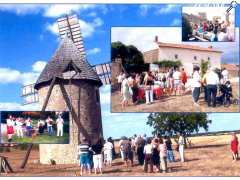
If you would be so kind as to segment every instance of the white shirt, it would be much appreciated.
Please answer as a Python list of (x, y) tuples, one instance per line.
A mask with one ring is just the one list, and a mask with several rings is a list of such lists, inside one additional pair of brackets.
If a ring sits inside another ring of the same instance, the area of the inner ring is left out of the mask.
[(63, 126), (64, 122), (64, 120), (60, 117), (56, 120), (57, 126)]
[(217, 74), (218, 73), (216, 73), (212, 71), (208, 72), (210, 73), (207, 73), (206, 77), (206, 81), (207, 85), (215, 85), (219, 84), (219, 78)]
[(148, 144), (144, 146), (144, 154), (152, 154), (152, 152), (153, 146), (150, 144)]
[(174, 81), (175, 80), (180, 80), (181, 73), (179, 71), (175, 71), (173, 74)]
[(7, 126), (13, 126), (14, 124), (13, 120), (9, 119), (7, 119), (6, 124), (7, 122)]
[(224, 69), (226, 70), (223, 70), (221, 74), (222, 74), (224, 82), (228, 80), (228, 76), (229, 74), (228, 70)]
[(122, 83), (124, 76), (120, 74), (119, 76), (118, 74), (117, 80), (118, 78), (118, 83)]
[(223, 32), (220, 32), (218, 35), (218, 41), (224, 41), (222, 42), (227, 41), (228, 41), (228, 34)]
[(106, 142), (104, 145), (104, 150), (112, 150), (113, 148), (113, 144), (110, 142)]
[(201, 79), (200, 75), (198, 71), (195, 71), (193, 74), (192, 85), (193, 89), (195, 87), (201, 87), (201, 82), (200, 84)]
[(53, 120), (50, 118), (49, 118), (45, 121), (47, 122), (47, 126), (52, 126)]
[(23, 124), (22, 122), (17, 120), (16, 123), (16, 127), (20, 128)]

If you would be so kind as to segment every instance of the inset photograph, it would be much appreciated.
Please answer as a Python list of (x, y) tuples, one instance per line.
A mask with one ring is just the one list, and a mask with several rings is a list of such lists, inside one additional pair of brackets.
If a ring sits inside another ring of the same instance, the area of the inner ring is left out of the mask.
[(69, 144), (69, 112), (44, 111), (44, 112), (37, 111), (1, 111), (1, 143), (30, 143), (53, 144)]
[(161, 27), (114, 27), (111, 32), (112, 40), (111, 48), (112, 70), (112, 84), (111, 104), (112, 112), (239, 112), (239, 80), (238, 76), (239, 70), (239, 41), (233, 42), (220, 43), (216, 42), (201, 43), (191, 42), (181, 42), (181, 28)]
[(207, 42), (211, 41), (212, 42), (230, 42), (235, 40), (235, 12), (233, 8), (231, 11), (227, 11), (228, 7), (183, 7), (182, 10), (182, 41), (188, 41)]

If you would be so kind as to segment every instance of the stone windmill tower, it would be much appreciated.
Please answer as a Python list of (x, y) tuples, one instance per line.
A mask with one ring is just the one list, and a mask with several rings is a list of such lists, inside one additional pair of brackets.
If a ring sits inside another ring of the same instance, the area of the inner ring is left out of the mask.
[(102, 83), (97, 74), (92, 68), (86, 60), (82, 57), (80, 52), (71, 39), (65, 36), (65, 39), (61, 42), (59, 47), (40, 75), (35, 85), (35, 87), (38, 91), (40, 105), (42, 105), (45, 110), (54, 111), (70, 111), (70, 143), (65, 145), (61, 144), (55, 145), (40, 145), (40, 163), (47, 164), (52, 160), (59, 164), (69, 164), (77, 162), (77, 146), (83, 138), (87, 138), (92, 143), (96, 143), (102, 136), (102, 126), (99, 93), (99, 88), (102, 84)]

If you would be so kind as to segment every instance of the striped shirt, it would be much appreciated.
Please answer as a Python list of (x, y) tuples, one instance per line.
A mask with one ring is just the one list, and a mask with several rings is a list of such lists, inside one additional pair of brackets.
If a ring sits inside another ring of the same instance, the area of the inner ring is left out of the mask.
[(88, 154), (91, 150), (91, 149), (90, 145), (86, 143), (87, 144), (81, 144), (78, 146), (78, 150), (79, 154)]

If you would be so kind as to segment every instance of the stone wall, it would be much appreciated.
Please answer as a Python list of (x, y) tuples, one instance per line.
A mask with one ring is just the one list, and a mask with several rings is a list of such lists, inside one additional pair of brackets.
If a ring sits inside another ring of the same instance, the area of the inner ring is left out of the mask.
[[(93, 85), (89, 84), (85, 82), (78, 82), (77, 84), (67, 85), (64, 86), (69, 96), (68, 96), (71, 101), (72, 108), (76, 113), (81, 124), (88, 134), (90, 140), (94, 144), (102, 135), (102, 126), (101, 115), (100, 102), (97, 102), (97, 94), (98, 88)], [(78, 155), (77, 149), (78, 143), (78, 128), (71, 115), (70, 116), (70, 144), (40, 144), (40, 163), (45, 164), (50, 164), (50, 160), (54, 160), (58, 164), (73, 164), (78, 163), (77, 157)], [(69, 110), (65, 102), (62, 94), (59, 85), (55, 85), (52, 91), (46, 110), (51, 111), (67, 111)], [(49, 86), (47, 86), (39, 89), (39, 102), (41, 106), (44, 102), (49, 88)], [(80, 132), (80, 140), (87, 136), (81, 130)]]

